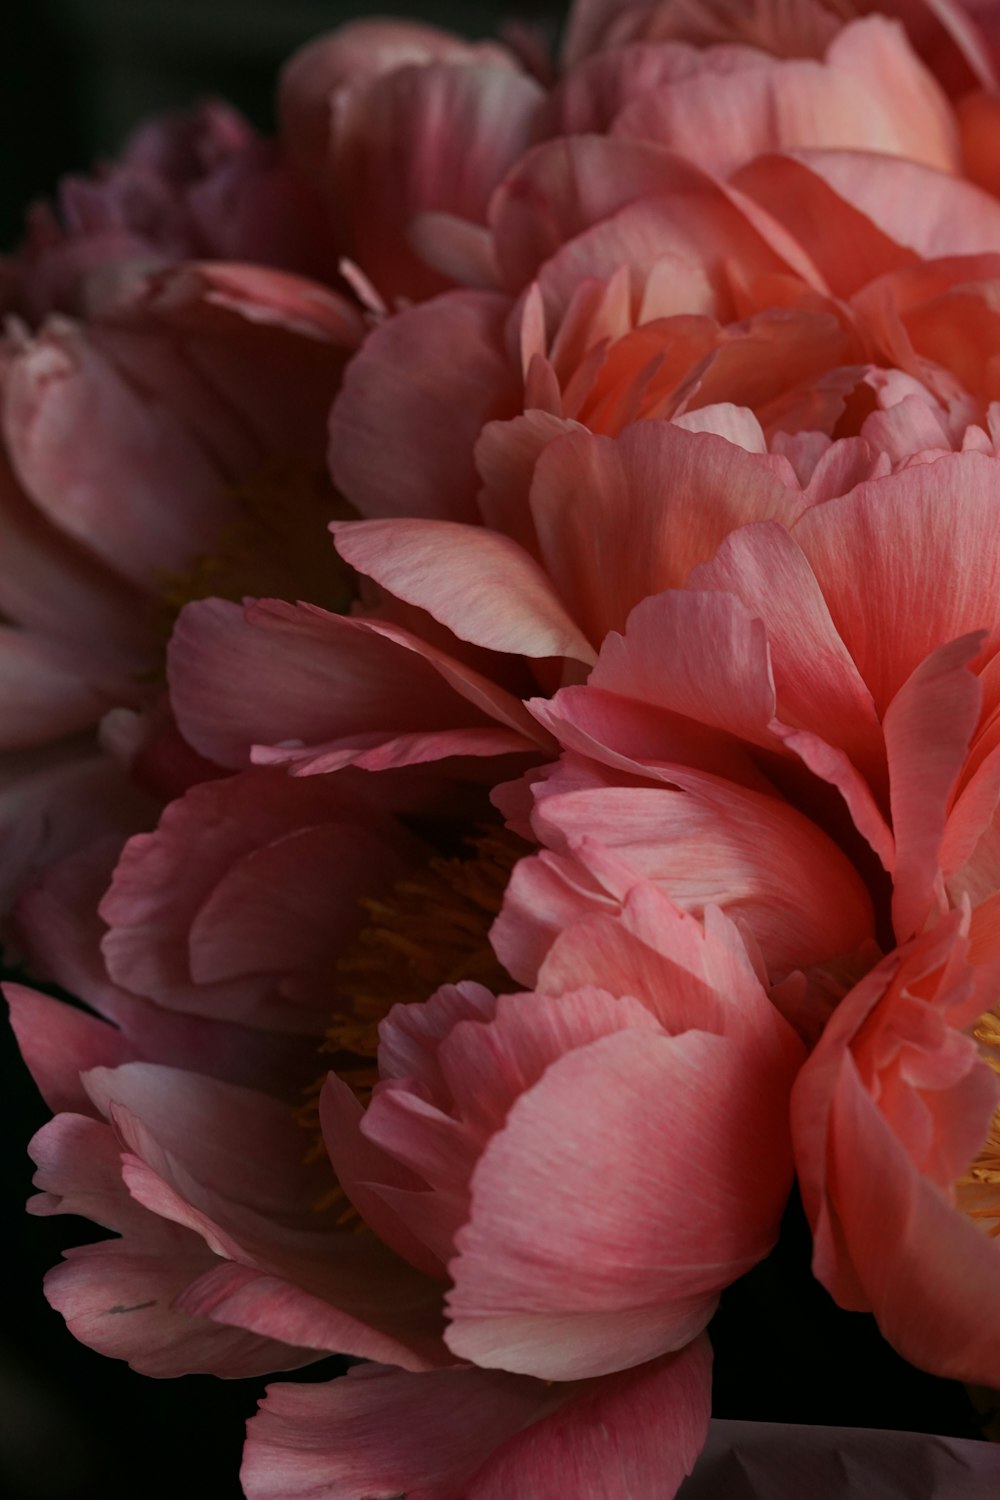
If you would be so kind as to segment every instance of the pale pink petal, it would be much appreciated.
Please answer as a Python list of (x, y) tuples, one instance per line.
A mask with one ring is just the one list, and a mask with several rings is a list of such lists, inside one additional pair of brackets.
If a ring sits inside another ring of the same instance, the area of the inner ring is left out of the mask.
[(461, 520), (475, 520), (476, 477), (472, 449), (482, 426), (494, 418), (513, 416), (519, 405), (519, 383), (504, 346), (504, 324), (510, 309), (509, 299), (487, 292), (453, 292), (398, 314), (374, 330), (349, 366), (331, 414), (329, 460), (334, 483), (362, 514), (375, 517), (393, 515), (436, 516)]
[[(457, 1239), (458, 1256), (450, 1267), (448, 1347), (477, 1363), (559, 1380), (627, 1368), (686, 1343), (707, 1324), (721, 1289), (765, 1254), (773, 1242), (790, 1183), (787, 1106), (778, 1087), (761, 1088), (735, 1046), (701, 1032), (671, 1037), (624, 1031), (564, 1055), (513, 1105), (503, 1129), (486, 1145), (472, 1180), (472, 1217)], [(652, 1157), (642, 1144), (651, 1133), (671, 1146)], [(725, 1112), (710, 1106), (722, 1088), (728, 1101)]]
[(582, 430), (579, 426), (549, 412), (535, 409), (509, 420), (487, 423), (475, 444), (476, 467), (484, 485), (477, 498), (479, 511), (486, 526), (508, 535), (537, 556), (537, 539), (530, 508), (530, 492), (536, 464), (541, 454), (551, 441), (572, 430)]
[(899, 28), (878, 15), (848, 24), (833, 41), (822, 64), (810, 59), (784, 58), (731, 68), (728, 55), (718, 62), (710, 52), (697, 72), (644, 92), (622, 111), (614, 126), (615, 134), (652, 141), (676, 150), (723, 176), (751, 158), (787, 148), (853, 148), (907, 158), (950, 172), (958, 167), (957, 131), (948, 103), (939, 86), (913, 53)]
[[(593, 649), (568, 614), (538, 563), (513, 540), (490, 530), (459, 525), (453, 522), (392, 520), (333, 524), (339, 554), (357, 570), (374, 578), (382, 587), (407, 602), (425, 609), (460, 638), (492, 650), (534, 657), (570, 657), (589, 664), (596, 660)], [(505, 601), (501, 612), (496, 607), (496, 590)]]

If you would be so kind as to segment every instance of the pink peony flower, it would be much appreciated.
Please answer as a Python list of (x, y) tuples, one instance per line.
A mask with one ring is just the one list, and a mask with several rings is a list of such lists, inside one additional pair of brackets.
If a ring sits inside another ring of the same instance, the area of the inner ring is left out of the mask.
[(5, 906), (30, 874), (91, 836), (142, 826), (151, 807), (97, 751), (92, 732), (110, 709), (145, 710), (158, 699), (164, 639), (179, 602), (208, 592), (344, 594), (336, 565), (314, 551), (335, 504), (322, 475), (323, 419), (346, 355), (362, 332), (358, 315), (345, 301), (315, 285), (281, 273), (215, 263), (166, 272), (87, 325), (53, 317), (34, 335), (15, 326), (5, 339), (0, 395), (5, 444), (0, 509), (6, 542), (0, 572), (0, 671), (6, 683), (4, 822), (7, 828), (1, 884)]
[(0, 304), (36, 324), (54, 310), (84, 315), (115, 276), (163, 267), (176, 262), (207, 259), (255, 263), (306, 274), (324, 273), (321, 217), (281, 159), (275, 144), (260, 139), (232, 106), (214, 99), (187, 113), (152, 120), (138, 127), (117, 161), (103, 166), (94, 178), (69, 177), (60, 184), (56, 208), (37, 202), (29, 212), (26, 242), (0, 266)]
[[(792, 1105), (797, 1168), (814, 1236), (814, 1271), (841, 1306), (874, 1312), (885, 1335), (909, 1361), (944, 1376), (995, 1385), (1000, 1377), (1000, 1245), (1000, 1140), (996, 1115), (1000, 1061), (1000, 1028), (994, 1008), (997, 958), (995, 897), (976, 910), (971, 928), (956, 912), (930, 933), (892, 954), (843, 998), (796, 1082)], [(971, 1037), (966, 1030), (982, 1016)]]

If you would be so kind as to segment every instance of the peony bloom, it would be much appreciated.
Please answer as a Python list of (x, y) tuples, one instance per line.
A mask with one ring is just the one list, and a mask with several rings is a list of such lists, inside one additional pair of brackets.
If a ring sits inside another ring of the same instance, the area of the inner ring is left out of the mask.
[(651, 887), (635, 884), (618, 916), (566, 924), (539, 975), (535, 993), (495, 996), (474, 984), (442, 989), (423, 1005), (395, 1006), (380, 1027), (379, 1083), (363, 1115), (347, 1085), (331, 1074), (322, 1103), (325, 1139), (338, 1179), (367, 1223), (416, 1267), (449, 1279), (447, 1344), (454, 1354), (482, 1365), (557, 1380), (591, 1377), (632, 1366), (684, 1345), (707, 1324), (720, 1290), (770, 1249), (788, 1190), (787, 1091), (801, 1057), (801, 1044), (767, 999), (736, 931), (720, 914), (709, 912), (705, 931)]
[[(948, 0), (899, 4), (895, 20), (807, 1), (739, 7), (579, 0), (551, 89), (506, 49), (403, 23), (361, 23), (309, 45), (285, 69), (280, 147), (250, 141), (217, 112), (142, 138), (101, 184), (68, 195), (94, 212), (25, 252), (15, 269), (23, 308), (74, 312), (8, 331), (2, 380), (8, 544), (0, 585), (12, 703), (10, 754), (46, 747), (41, 783), (11, 780), (12, 887), (46, 867), (17, 910), (29, 958), (91, 1011), (15, 986), (9, 998), (25, 1058), (56, 1116), (34, 1140), (41, 1213), (82, 1212), (118, 1236), (68, 1253), (47, 1292), (80, 1339), (151, 1374), (252, 1374), (298, 1367), (336, 1350), (374, 1363), (328, 1386), (273, 1388), (250, 1430), (243, 1481), (251, 1498), (674, 1495), (709, 1428), (708, 1324), (722, 1292), (772, 1248), (797, 1165), (821, 1278), (844, 1306), (870, 1308), (906, 1357), (946, 1374), (997, 1382), (992, 1227), (996, 1222), (994, 938), (1000, 762), (997, 674), (1000, 201), (991, 192), (992, 64), (984, 30)], [(97, 729), (137, 799), (108, 814), (76, 764), (126, 783), (95, 751)], [(129, 206), (156, 200), (165, 216), (146, 233)], [(891, 1238), (873, 1230), (873, 1162)], [(324, 220), (303, 245), (295, 203)]]
[(35, 324), (54, 311), (85, 315), (116, 275), (146, 272), (178, 262), (207, 259), (253, 263), (305, 274), (322, 274), (324, 257), (316, 242), (322, 231), (321, 218), (282, 160), (276, 145), (260, 139), (236, 109), (214, 99), (187, 113), (152, 120), (138, 127), (119, 157), (91, 178), (71, 177), (60, 183), (56, 207), (37, 202), (29, 213), (25, 243), (0, 265), (0, 304)]
[(359, 315), (344, 300), (309, 282), (277, 272), (217, 263), (164, 272), (87, 324), (52, 317), (34, 335), (14, 324), (4, 343), (0, 395), (5, 445), (0, 503), (5, 544), (0, 572), (0, 670), (6, 683), (4, 824), (7, 828), (2, 886), (5, 906), (30, 874), (91, 836), (130, 830), (149, 820), (151, 806), (97, 750), (92, 733), (109, 710), (145, 711), (160, 696), (163, 646), (174, 614), (184, 600), (211, 592), (309, 594), (335, 602), (345, 593), (335, 562), (315, 558), (315, 545), (336, 505), (322, 471), (324, 416), (346, 356), (361, 334)]
[(971, 927), (955, 912), (926, 935), (891, 955), (843, 998), (797, 1080), (792, 1103), (797, 1169), (814, 1236), (814, 1271), (841, 1306), (873, 1311), (885, 1336), (911, 1362), (944, 1376), (996, 1386), (1000, 1375), (1000, 1140), (996, 1115), (1000, 1058), (1000, 1028), (995, 1010), (997, 960), (995, 897), (976, 910)]

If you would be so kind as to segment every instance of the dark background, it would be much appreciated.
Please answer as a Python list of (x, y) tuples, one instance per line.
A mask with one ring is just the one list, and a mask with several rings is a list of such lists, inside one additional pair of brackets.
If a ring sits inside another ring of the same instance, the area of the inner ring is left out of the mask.
[[(77, 1345), (41, 1297), (41, 1277), (63, 1248), (98, 1237), (90, 1225), (69, 1218), (29, 1219), (20, 1209), (31, 1188), (25, 1143), (48, 1117), (5, 1029), (0, 1027), (0, 1202), (3, 1206), (5, 1314), (0, 1345), (0, 1500), (129, 1500), (187, 1496), (237, 1500), (243, 1426), (263, 1388), (264, 1381), (219, 1382), (206, 1376), (154, 1383)], [(307, 37), (376, 7), (310, 0), (0, 0), (0, 246), (11, 247), (19, 236), (24, 206), (33, 197), (50, 194), (59, 177), (113, 153), (132, 126), (149, 113), (185, 106), (210, 93), (226, 95), (264, 129), (272, 127), (272, 85), (279, 61)], [(776, 1255), (727, 1294), (712, 1330), (717, 1356), (715, 1411), (720, 1416), (906, 1428), (972, 1436), (977, 1432), (963, 1389), (910, 1371), (879, 1339), (870, 1318), (840, 1313), (808, 1273), (808, 1232), (794, 1204)], [(564, 7), (555, 0), (525, 0), (512, 6), (464, 0), (395, 0), (386, 10), (446, 25), (473, 36), (489, 33), (505, 13), (554, 24)], [(325, 1379), (340, 1371), (337, 1361), (325, 1361), (297, 1378)]]

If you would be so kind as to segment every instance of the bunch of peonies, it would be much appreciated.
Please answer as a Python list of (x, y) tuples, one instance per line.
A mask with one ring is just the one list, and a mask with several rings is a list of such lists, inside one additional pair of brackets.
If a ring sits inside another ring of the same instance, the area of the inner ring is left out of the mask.
[[(263, 1375), (345, 1352), (367, 1362), (329, 1384), (274, 1384), (250, 1428), (242, 1483), (251, 1500), (671, 1499), (695, 1464), (710, 1429), (710, 1321), (722, 1290), (769, 1253), (796, 1177), (813, 1235), (815, 1274), (841, 1307), (873, 1312), (887, 1341), (924, 1371), (997, 1388), (1000, 1376), (1000, 9), (989, 0), (893, 0), (884, 14), (815, 0), (576, 0), (556, 64), (536, 38), (476, 45), (418, 24), (358, 22), (306, 46), (281, 75), (279, 141), (264, 142), (223, 105), (145, 127), (99, 179), (69, 183), (3, 270), (0, 672), (5, 685), (0, 872), (10, 951), (89, 1008), (7, 985), (21, 1051), (55, 1117), (35, 1138), (39, 1213), (83, 1213), (113, 1235), (67, 1254), (45, 1289), (79, 1339), (147, 1374)], [(805, 1458), (776, 1431), (719, 1423), (685, 1497), (742, 1474), (775, 1500), (801, 1496)], [(812, 1449), (809, 1496), (839, 1500), (848, 1473), (897, 1484), (930, 1462), (908, 1438)], [(1000, 1455), (970, 1442), (933, 1450), (934, 1495), (995, 1495)]]

